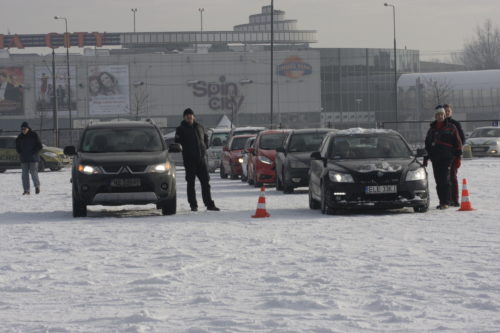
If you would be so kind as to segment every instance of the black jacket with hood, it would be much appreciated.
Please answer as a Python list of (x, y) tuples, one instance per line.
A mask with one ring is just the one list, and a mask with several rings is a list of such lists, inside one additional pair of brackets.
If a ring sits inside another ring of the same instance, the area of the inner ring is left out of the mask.
[(21, 163), (28, 163), (39, 162), (39, 151), (43, 148), (42, 144), (38, 135), (30, 129), (26, 135), (22, 133), (16, 138), (16, 150), (20, 157)]
[(195, 121), (190, 126), (184, 119), (176, 130), (175, 138), (175, 142), (181, 144), (183, 149), (182, 153), (184, 161), (184, 165), (190, 165), (188, 164), (204, 161), (208, 144), (208, 137), (202, 125)]

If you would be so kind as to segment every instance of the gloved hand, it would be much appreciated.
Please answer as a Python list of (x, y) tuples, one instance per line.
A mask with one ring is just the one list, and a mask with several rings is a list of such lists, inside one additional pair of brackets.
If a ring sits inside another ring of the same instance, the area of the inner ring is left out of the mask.
[(460, 157), (456, 157), (453, 162), (454, 163), (454, 167), (457, 169), (460, 168), (461, 164), (461, 159)]
[(428, 159), (426, 158), (424, 158), (423, 162), (423, 166), (426, 167), (427, 167), (428, 163)]

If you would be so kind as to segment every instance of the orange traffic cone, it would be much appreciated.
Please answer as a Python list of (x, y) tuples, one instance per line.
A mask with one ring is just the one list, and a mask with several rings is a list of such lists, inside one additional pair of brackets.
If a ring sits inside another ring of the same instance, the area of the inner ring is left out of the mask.
[(464, 177), (463, 181), (462, 194), (460, 210), (459, 208), (458, 211), (472, 211), (476, 209), (472, 208), (471, 202), (469, 200), (469, 193), (467, 187), (467, 181)]
[(252, 216), (252, 218), (259, 218), (270, 217), (270, 214), (266, 211), (265, 204), (265, 189), (264, 185), (262, 185), (259, 197), (256, 211), (255, 215)]

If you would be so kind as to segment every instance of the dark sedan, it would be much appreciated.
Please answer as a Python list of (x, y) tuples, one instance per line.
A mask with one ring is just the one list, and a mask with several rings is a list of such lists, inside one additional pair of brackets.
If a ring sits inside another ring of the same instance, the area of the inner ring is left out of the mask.
[(309, 182), (309, 175), (308, 175), (311, 158), (310, 156), (313, 151), (317, 151), (323, 139), (328, 132), (335, 131), (332, 129), (300, 129), (291, 131), (284, 143), (283, 147), (277, 148), (276, 165), (276, 189), (285, 193), (292, 193), (295, 188), (308, 186)]
[(391, 130), (380, 130), (351, 129), (328, 134), (322, 143), (319, 150), (311, 154), (312, 160), (309, 175), (309, 204), (311, 209), (321, 209), (322, 213), (329, 214), (342, 209), (394, 209), (412, 206), (415, 212), (424, 212), (428, 210), (429, 204), (428, 176), (426, 170), (417, 159), (425, 154), (423, 150), (419, 150), (414, 154), (407, 143), (399, 133)]

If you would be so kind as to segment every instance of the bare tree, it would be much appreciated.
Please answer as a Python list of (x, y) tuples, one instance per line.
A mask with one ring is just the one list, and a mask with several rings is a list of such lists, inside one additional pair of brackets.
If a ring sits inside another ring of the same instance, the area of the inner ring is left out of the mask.
[(429, 114), (432, 115), (435, 106), (441, 104), (449, 102), (452, 94), (452, 85), (449, 79), (439, 80), (431, 78), (424, 78), (422, 84), (423, 104), (424, 110), (429, 110)]
[(465, 43), (462, 56), (459, 58), (464, 65), (469, 69), (473, 70), (500, 69), (500, 32), (499, 28), (493, 25), (492, 21), (489, 19), (485, 21), (484, 26), (478, 26), (476, 30), (476, 35), (472, 41)]
[(148, 91), (141, 85), (141, 87), (136, 87), (136, 89), (134, 89), (134, 92), (132, 100), (132, 110), (136, 120), (139, 120), (140, 115), (144, 113), (144, 109), (146, 109), (150, 97)]

